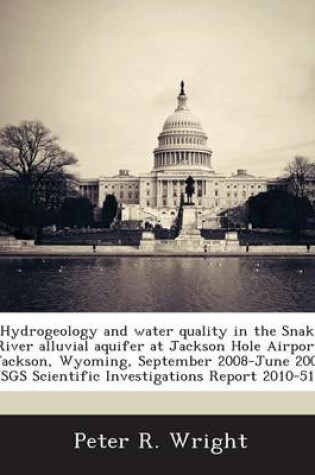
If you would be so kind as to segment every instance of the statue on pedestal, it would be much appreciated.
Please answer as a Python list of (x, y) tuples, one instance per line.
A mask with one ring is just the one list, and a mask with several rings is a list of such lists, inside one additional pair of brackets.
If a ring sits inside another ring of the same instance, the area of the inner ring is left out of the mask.
[(186, 182), (185, 192), (187, 196), (187, 203), (185, 204), (193, 204), (192, 197), (195, 192), (195, 188), (194, 183), (195, 185), (195, 180), (190, 176), (186, 179), (185, 184)]

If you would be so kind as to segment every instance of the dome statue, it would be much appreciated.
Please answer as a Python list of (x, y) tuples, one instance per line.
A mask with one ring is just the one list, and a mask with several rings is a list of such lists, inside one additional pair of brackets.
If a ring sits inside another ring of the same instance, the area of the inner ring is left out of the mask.
[(188, 167), (192, 170), (199, 169), (211, 169), (211, 151), (207, 146), (207, 136), (198, 117), (191, 112), (187, 106), (187, 96), (184, 89), (184, 82), (182, 81), (179, 95), (177, 97), (177, 107), (173, 113), (169, 115), (164, 123), (162, 131), (158, 137), (158, 146), (154, 151), (154, 169), (167, 169)]

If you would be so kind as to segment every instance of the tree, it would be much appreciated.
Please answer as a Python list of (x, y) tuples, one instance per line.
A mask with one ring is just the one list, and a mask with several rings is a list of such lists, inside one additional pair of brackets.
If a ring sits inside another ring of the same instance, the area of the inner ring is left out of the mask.
[(109, 228), (117, 214), (118, 203), (116, 197), (112, 194), (108, 194), (105, 199), (103, 205), (101, 214), (102, 222), (105, 228)]
[[(75, 164), (77, 160), (74, 155), (61, 148), (56, 137), (51, 134), (51, 131), (38, 121), (24, 121), (18, 126), (8, 125), (0, 129), (0, 173), (6, 177), (10, 177), (15, 179), (15, 187), (19, 190), (19, 194), (21, 207), (21, 221), (20, 225), (22, 228), (31, 222), (34, 209), (40, 207), (39, 203), (47, 202), (49, 190), (55, 190), (55, 184), (62, 182), (64, 186), (70, 177), (66, 172), (66, 167)], [(52, 191), (48, 200), (52, 199)]]
[(248, 217), (248, 221), (251, 222), (254, 228), (276, 228), (289, 229), (295, 232), (299, 232), (306, 225), (307, 219), (311, 217), (314, 213), (313, 209), (309, 201), (306, 197), (300, 198), (286, 191), (280, 190), (270, 190), (249, 198), (247, 202)]
[(21, 195), (20, 190), (19, 184), (15, 177), (2, 176), (0, 180), (0, 222), (5, 223), (8, 227), (13, 228), (19, 227), (23, 216), (25, 205)]
[(71, 197), (65, 199), (59, 212), (57, 216), (57, 222), (60, 226), (64, 227), (85, 226), (90, 226), (94, 224), (94, 214), (93, 205), (89, 199), (85, 197)]
[[(33, 195), (33, 199), (31, 203), (25, 202), (24, 189), (19, 178), (14, 176), (8, 176), (0, 178), (0, 220), (13, 230), (17, 230), (17, 234), (21, 236), (29, 235), (36, 238), (39, 242), (43, 227), (49, 225), (57, 223), (58, 213), (65, 199), (70, 196), (76, 194), (72, 178), (64, 173), (56, 173), (55, 175), (51, 175), (41, 181), (40, 185)], [(27, 215), (27, 221), (24, 219)], [(26, 226), (28, 229), (26, 233)]]
[(310, 180), (315, 179), (315, 164), (307, 158), (300, 156), (295, 156), (293, 160), (286, 166), (285, 171), (288, 178), (290, 188), (294, 195), (301, 198), (307, 196), (308, 187)]

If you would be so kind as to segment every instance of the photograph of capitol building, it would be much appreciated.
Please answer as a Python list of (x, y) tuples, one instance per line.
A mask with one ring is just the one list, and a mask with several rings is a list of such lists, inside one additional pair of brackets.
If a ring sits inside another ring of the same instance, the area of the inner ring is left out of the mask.
[(169, 229), (174, 225), (180, 204), (182, 195), (185, 191), (185, 181), (190, 175), (195, 181), (195, 192), (194, 203), (198, 212), (198, 227), (208, 229), (220, 227), (220, 217), (229, 210), (244, 205), (250, 197), (265, 191), (276, 184), (276, 180), (252, 176), (244, 169), (239, 169), (229, 176), (216, 172), (212, 160), (212, 151), (208, 143), (209, 139), (199, 118), (190, 110), (183, 80), (177, 98), (177, 107), (173, 114), (169, 115), (165, 121), (161, 132), (158, 136), (158, 146), (154, 149), (153, 168), (150, 173), (142, 173), (137, 177), (130, 174), (129, 170), (120, 170), (118, 174), (110, 177), (102, 176), (97, 179), (87, 180), (81, 179), (78, 184), (81, 195), (90, 199), (96, 208), (101, 208), (106, 196), (110, 194), (114, 195), (121, 206), (121, 221), (126, 224), (134, 222), (144, 226), (144, 223), (157, 224)]

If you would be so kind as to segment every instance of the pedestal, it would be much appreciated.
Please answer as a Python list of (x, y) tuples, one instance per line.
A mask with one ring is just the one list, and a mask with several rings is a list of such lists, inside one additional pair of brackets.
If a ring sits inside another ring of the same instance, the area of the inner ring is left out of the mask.
[(229, 251), (238, 250), (240, 246), (239, 242), (238, 233), (233, 231), (228, 231), (230, 232), (226, 232), (225, 236), (226, 246), (226, 251)]
[(143, 231), (141, 238), (140, 245), (140, 247), (138, 247), (142, 250), (149, 251), (154, 251), (155, 249), (155, 236), (152, 232), (148, 231)]
[(176, 247), (181, 250), (186, 251), (202, 251), (204, 244), (204, 239), (201, 235), (200, 229), (198, 229), (197, 225), (198, 219), (197, 208), (193, 205), (183, 205), (183, 218), (181, 231), (176, 239)]
[(197, 226), (197, 221), (198, 217), (197, 214), (197, 210), (194, 205), (183, 205), (183, 212), (182, 227), (177, 240), (186, 239), (192, 239), (201, 238), (200, 230)]

